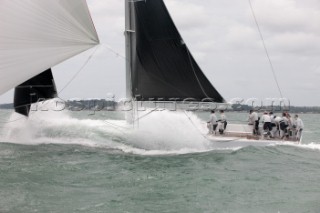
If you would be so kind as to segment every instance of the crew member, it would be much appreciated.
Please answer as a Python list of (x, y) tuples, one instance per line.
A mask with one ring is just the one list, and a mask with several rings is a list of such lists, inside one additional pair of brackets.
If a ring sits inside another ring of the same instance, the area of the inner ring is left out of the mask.
[(281, 139), (284, 139), (284, 137), (288, 138), (289, 137), (288, 133), (288, 129), (287, 129), (289, 125), (288, 126), (289, 121), (288, 123), (287, 113), (284, 112), (282, 115), (282, 121), (280, 123), (280, 135)]
[(254, 125), (253, 130), (253, 134), (258, 134), (259, 126), (259, 118), (258, 113), (253, 110), (250, 110), (249, 115), (249, 125)]
[(215, 114), (215, 111), (213, 110), (211, 110), (210, 118), (208, 122), (207, 122), (209, 130), (209, 134), (211, 134), (215, 133), (217, 125), (218, 125), (217, 122), (217, 118)]
[(274, 137), (277, 130), (276, 125), (275, 118), (277, 117), (272, 113), (274, 112), (270, 112), (269, 114), (271, 121), (271, 131), (270, 131), (272, 139)]
[(265, 111), (262, 117), (262, 122), (264, 123), (263, 128), (263, 129), (267, 135), (270, 135), (271, 127), (271, 119), (269, 114), (267, 114), (269, 113)]
[(276, 133), (274, 134), (276, 138), (278, 136), (280, 138), (282, 137), (281, 132), (280, 123), (283, 122), (283, 118), (279, 116), (275, 116), (275, 119), (274, 119), (276, 126)]
[(296, 114), (294, 118), (295, 118), (294, 122), (296, 133), (296, 140), (299, 141), (300, 141), (301, 136), (304, 126), (303, 122), (300, 117)]
[(217, 121), (221, 123), (221, 124), (219, 128), (220, 135), (221, 134), (223, 134), (225, 129), (226, 129), (227, 123), (227, 119), (224, 113), (224, 110), (220, 110), (220, 120)]

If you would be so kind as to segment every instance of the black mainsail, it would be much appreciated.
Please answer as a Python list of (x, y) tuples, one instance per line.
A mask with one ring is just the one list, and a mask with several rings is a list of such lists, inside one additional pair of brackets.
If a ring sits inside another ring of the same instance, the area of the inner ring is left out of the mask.
[(15, 112), (19, 113), (28, 117), (31, 105), (31, 104), (42, 101), (57, 97), (57, 93), (54, 80), (51, 69), (49, 69), (28, 80), (16, 87), (14, 93), (14, 104)]
[(225, 100), (212, 85), (206, 77), (192, 56), (188, 48), (184, 42), (172, 20), (163, 0), (126, 0), (126, 44), (127, 66), (127, 97), (133, 98), (138, 101), (159, 100), (182, 100), (191, 98), (195, 101), (210, 100), (221, 103)]

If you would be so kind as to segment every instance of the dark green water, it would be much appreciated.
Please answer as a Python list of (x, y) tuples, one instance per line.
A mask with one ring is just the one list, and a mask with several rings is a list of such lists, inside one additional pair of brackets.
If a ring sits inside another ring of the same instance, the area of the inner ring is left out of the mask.
[[(37, 117), (25, 122), (1, 123), (0, 164), (0, 213), (9, 212), (15, 213), (24, 212), (250, 212), (320, 212), (320, 152), (318, 124), (319, 115), (302, 115), (306, 127), (304, 144), (295, 146), (281, 145), (277, 146), (233, 148), (221, 150), (216, 149), (198, 137), (192, 138), (187, 132), (195, 133), (187, 126), (185, 136), (175, 137), (179, 130), (172, 130), (160, 135), (128, 135), (120, 122), (113, 121), (114, 126), (106, 125), (102, 120), (109, 118), (117, 120), (123, 117), (116, 114), (102, 114), (88, 117), (85, 113), (68, 115), (50, 116), (44, 120)], [(229, 117), (240, 120), (247, 115), (230, 114)], [(3, 120), (13, 119), (7, 114), (2, 114)], [(181, 127), (180, 120), (176, 118), (176, 127)], [(154, 128), (161, 130), (161, 125), (154, 124)]]

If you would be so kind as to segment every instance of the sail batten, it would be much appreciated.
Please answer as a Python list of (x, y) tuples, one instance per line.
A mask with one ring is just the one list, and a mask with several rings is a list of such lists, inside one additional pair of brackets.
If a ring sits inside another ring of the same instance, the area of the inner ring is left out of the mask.
[(127, 34), (127, 48), (131, 49), (127, 52), (127, 56), (129, 60), (127, 64), (127, 75), (130, 75), (131, 84), (129, 89), (132, 97), (138, 100), (145, 100), (159, 98), (166, 100), (174, 98), (183, 99), (191, 98), (199, 101), (210, 98), (216, 102), (224, 102), (223, 98), (215, 88), (211, 84), (194, 59), (172, 20), (163, 0), (132, 1), (126, 0), (126, 18), (130, 20), (127, 21), (126, 29), (130, 29), (134, 32)]
[(23, 0), (2, 0), (0, 6), (0, 75), (1, 79), (0, 90), (1, 94), (46, 70), (74, 56), (91, 48), (99, 43), (99, 39), (94, 26), (85, 0)]

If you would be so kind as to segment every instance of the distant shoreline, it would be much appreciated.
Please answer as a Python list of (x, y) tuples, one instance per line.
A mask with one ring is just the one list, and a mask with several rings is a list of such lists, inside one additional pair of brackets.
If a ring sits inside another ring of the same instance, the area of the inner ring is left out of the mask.
[[(287, 111), (291, 113), (304, 114), (320, 114), (320, 106), (291, 106), (286, 110), (282, 110), (276, 109), (278, 110), (273, 110), (275, 113), (279, 113), (283, 111)], [(77, 110), (77, 105), (76, 103), (68, 102), (67, 106), (69, 107), (65, 108), (70, 111), (91, 111), (96, 107), (90, 104), (84, 104), (84, 106), (81, 110)], [(227, 111), (232, 112), (240, 112), (244, 113), (248, 112), (251, 108), (250, 106), (246, 105), (232, 105), (230, 110), (229, 108)], [(103, 111), (117, 111), (117, 107), (118, 103), (113, 101), (106, 101), (108, 108), (105, 110), (100, 110)], [(0, 104), (0, 109), (5, 110), (14, 110), (13, 103), (7, 103), (5, 104)], [(262, 109), (258, 110), (259, 112), (268, 111), (272, 111), (272, 110), (264, 109), (260, 108)], [(101, 111), (99, 110), (94, 110), (97, 111)], [(99, 109), (99, 107), (96, 108)]]

